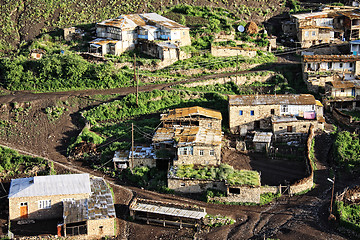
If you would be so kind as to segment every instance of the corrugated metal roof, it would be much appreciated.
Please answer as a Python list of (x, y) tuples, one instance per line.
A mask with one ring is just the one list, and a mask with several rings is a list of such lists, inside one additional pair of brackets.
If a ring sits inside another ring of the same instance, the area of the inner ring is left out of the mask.
[(131, 204), (129, 208), (133, 211), (138, 211), (151, 213), (164, 215), (178, 217), (194, 219), (200, 220), (206, 216), (206, 210), (203, 208), (198, 208), (187, 205), (173, 204), (164, 202), (154, 201), (142, 199), (135, 199)]
[(197, 106), (192, 107), (184, 108), (179, 108), (171, 110), (166, 114), (161, 115), (161, 121), (170, 120), (174, 120), (180, 118), (196, 116), (198, 116), (198, 115), (217, 119), (222, 120), (222, 116), (220, 111), (210, 109)]
[(94, 44), (102, 46), (109, 43), (116, 43), (121, 41), (109, 39), (96, 38), (96, 39), (91, 41), (91, 42), (88, 43), (93, 44)]
[(274, 123), (289, 122), (299, 121), (298, 120), (295, 116), (274, 116), (271, 119), (273, 124)]
[(178, 23), (162, 16), (156, 13), (143, 13), (145, 14), (140, 14), (141, 17), (148, 21), (150, 21), (158, 24), (169, 29), (189, 29), (189, 28)]
[(9, 198), (20, 197), (45, 196), (75, 194), (90, 193), (90, 183), (89, 174), (68, 174), (66, 175), (60, 175), (38, 176), (28, 178), (12, 179), (9, 194)]
[(314, 96), (309, 94), (286, 94), (284, 95), (229, 95), (229, 105), (247, 106), (264, 105), (312, 105), (316, 104)]
[(274, 135), (270, 132), (255, 132), (254, 139), (253, 137), (253, 142), (270, 143), (271, 141), (272, 135)]
[(328, 14), (327, 12), (314, 12), (310, 13), (296, 14), (292, 15), (292, 17), (303, 20), (306, 19), (321, 18), (325, 18), (329, 15)]
[(145, 26), (146, 24), (142, 17), (139, 16), (139, 14), (131, 14), (127, 15), (122, 15), (114, 19), (110, 19), (102, 21), (103, 22), (98, 23), (98, 25), (109, 26), (116, 27), (124, 30), (129, 29), (133, 29), (137, 27), (138, 26)]
[(322, 62), (335, 62), (333, 61), (340, 62), (347, 62), (360, 61), (360, 56), (358, 55), (304, 55), (303, 58), (304, 62), (315, 62), (313, 61)]
[(115, 218), (116, 216), (113, 199), (111, 192), (104, 179), (97, 177), (93, 177), (91, 180), (91, 195), (88, 199), (84, 199), (73, 201), (67, 201), (63, 203), (64, 206), (63, 213), (64, 224), (80, 222), (88, 220), (93, 220), (111, 218)]
[(195, 144), (200, 144), (219, 145), (221, 144), (222, 134), (221, 130), (215, 129), (209, 129), (201, 128), (198, 126), (186, 126), (182, 127), (162, 128), (158, 128), (153, 137), (152, 142), (162, 142), (175, 141), (178, 145)]

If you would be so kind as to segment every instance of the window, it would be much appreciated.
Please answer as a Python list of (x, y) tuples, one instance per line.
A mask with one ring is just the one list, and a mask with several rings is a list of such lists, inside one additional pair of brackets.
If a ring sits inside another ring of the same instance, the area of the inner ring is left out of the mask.
[(332, 69), (332, 62), (329, 62), (328, 65), (328, 69)]
[(240, 189), (238, 188), (229, 188), (229, 193), (234, 194), (240, 194)]
[(306, 128), (306, 125), (303, 125), (303, 128)]
[(254, 110), (251, 110), (250, 113), (251, 116), (254, 116)]
[(341, 88), (341, 92), (344, 92), (344, 88)]
[(309, 32), (307, 31), (305, 31), (305, 37), (309, 37)]
[(209, 154), (210, 156), (214, 156), (215, 155), (215, 151), (214, 150), (210, 150)]
[(307, 69), (311, 69), (311, 64), (309, 62), (307, 65)]
[(193, 148), (191, 147), (183, 147), (179, 148), (179, 155), (193, 155)]
[(284, 113), (288, 112), (288, 105), (282, 105), (281, 107), (281, 111)]
[(38, 203), (39, 210), (40, 209), (46, 209), (51, 208), (51, 200), (40, 200)]
[(283, 129), (283, 127), (279, 127), (279, 129)]
[(315, 31), (312, 31), (312, 36), (315, 36), (316, 35)]
[(217, 184), (213, 184), (213, 188), (217, 188)]
[(181, 183), (180, 186), (183, 187), (185, 186), (185, 183)]
[(204, 155), (204, 150), (199, 150), (199, 155), (202, 156)]
[(240, 116), (243, 115), (243, 110), (240, 110), (239, 113)]
[(208, 123), (208, 128), (212, 128), (212, 123)]
[(62, 199), (63, 202), (72, 201), (74, 201), (74, 198), (66, 198)]
[(271, 114), (274, 115), (275, 113), (275, 109), (271, 109)]
[(185, 36), (185, 32), (183, 32), (183, 36)]
[(342, 68), (343, 68), (343, 63), (339, 63), (339, 67)]
[(21, 201), (20, 206), (27, 206), (29, 204), (26, 202), (22, 202)]
[(351, 63), (349, 63), (349, 67), (352, 68), (353, 66), (353, 64)]

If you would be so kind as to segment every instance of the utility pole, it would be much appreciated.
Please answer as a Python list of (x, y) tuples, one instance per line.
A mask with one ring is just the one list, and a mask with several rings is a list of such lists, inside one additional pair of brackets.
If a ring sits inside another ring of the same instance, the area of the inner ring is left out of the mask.
[(132, 141), (131, 156), (131, 160), (129, 166), (131, 170), (132, 171), (134, 160), (134, 128), (133, 123), (131, 124), (132, 128), (131, 132), (132, 136)]
[(332, 190), (331, 200), (330, 205), (330, 212), (328, 220), (332, 220), (337, 218), (332, 214), (333, 201), (334, 189), (335, 179), (335, 175), (332, 180), (328, 178), (327, 180), (333, 183)]
[(238, 84), (238, 55), (237, 53), (236, 64), (236, 84)]
[(136, 54), (134, 54), (134, 80), (136, 84), (136, 103), (138, 106), (138, 85), (136, 70)]

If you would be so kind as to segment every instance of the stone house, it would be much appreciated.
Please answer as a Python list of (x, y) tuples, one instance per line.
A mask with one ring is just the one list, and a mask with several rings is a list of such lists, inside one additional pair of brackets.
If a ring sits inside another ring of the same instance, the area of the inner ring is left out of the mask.
[(340, 24), (342, 23), (342, 25), (344, 32), (344, 37), (348, 40), (355, 40), (359, 39), (360, 35), (360, 13), (359, 9), (354, 9), (352, 10), (344, 11), (340, 11), (339, 10), (337, 19)]
[(167, 150), (174, 153), (175, 159), (171, 162), (175, 165), (180, 164), (195, 164), (216, 165), (220, 165), (222, 135), (221, 126), (222, 116), (220, 112), (215, 110), (195, 106), (193, 107), (172, 109), (167, 113), (161, 115), (162, 127), (157, 129), (152, 139), (155, 150), (160, 151)]
[[(96, 36), (98, 39), (91, 41), (89, 51), (103, 55), (108, 54), (119, 55), (126, 51), (133, 50), (142, 39), (142, 43), (150, 42), (155, 44), (148, 44), (145, 52), (160, 59), (165, 59), (169, 57), (172, 59), (177, 56), (176, 51), (172, 50), (175, 45), (177, 51), (180, 51), (180, 47), (191, 44), (189, 28), (179, 24), (171, 20), (154, 13), (146, 13), (142, 14), (132, 14), (119, 16), (118, 18), (106, 20), (96, 24)], [(158, 41), (162, 41), (164, 44), (158, 44)], [(166, 47), (166, 43), (172, 48)], [(155, 49), (150, 51), (150, 47)], [(140, 49), (144, 48), (143, 45)]]
[(272, 130), (272, 117), (277, 116), (295, 116), (300, 119), (310, 115), (313, 117), (313, 120), (319, 120), (323, 118), (323, 108), (320, 102), (315, 100), (314, 96), (309, 94), (288, 94), (286, 95), (239, 95), (229, 96), (229, 125), (231, 133), (236, 133), (245, 136), (249, 130)]
[(340, 80), (350, 80), (356, 78), (360, 73), (360, 56), (350, 55), (303, 55), (303, 62), (302, 66), (303, 70), (303, 78), (309, 90), (312, 91), (317, 92), (320, 87), (325, 87), (325, 83)]
[(360, 95), (360, 80), (349, 80), (347, 81), (336, 81), (330, 82), (325, 84), (325, 90), (326, 96), (335, 99), (352, 97), (355, 98)]
[(326, 43), (330, 43), (334, 41), (334, 29), (330, 27), (324, 26), (303, 26), (298, 29), (297, 36), (299, 41), (302, 48), (307, 48), (312, 46), (313, 45), (321, 44)]
[[(9, 220), (14, 221), (22, 219), (42, 220), (57, 219), (62, 223), (62, 230), (64, 235), (73, 235), (84, 234), (90, 237), (114, 236), (114, 218), (116, 218), (114, 205), (111, 193), (106, 183), (102, 178), (90, 177), (89, 174), (70, 174), (64, 175), (36, 176), (28, 178), (14, 179), (11, 182), (9, 194)], [(100, 209), (101, 214), (97, 214)]]
[(158, 128), (152, 140), (156, 150), (158, 150), (166, 148), (175, 152), (175, 157), (172, 161), (173, 165), (186, 164), (219, 165), (221, 160), (221, 148), (222, 134), (221, 130), (215, 129), (208, 129), (197, 126), (174, 126), (176, 127), (162, 128)]

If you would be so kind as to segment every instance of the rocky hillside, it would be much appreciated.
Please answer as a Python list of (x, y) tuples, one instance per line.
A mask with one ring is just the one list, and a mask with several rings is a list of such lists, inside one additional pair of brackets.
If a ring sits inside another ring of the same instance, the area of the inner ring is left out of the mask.
[(117, 17), (122, 14), (126, 14), (144, 12), (160, 12), (166, 10), (166, 8), (178, 4), (189, 4), (195, 6), (221, 7), (227, 9), (245, 21), (251, 21), (262, 22), (288, 9), (289, 4), (289, 0), (145, 0), (135, 0), (131, 1), (119, 0), (0, 0), (0, 56), (7, 54), (12, 50), (16, 50), (19, 46), (43, 33), (60, 29), (68, 26), (91, 24), (105, 19)]

